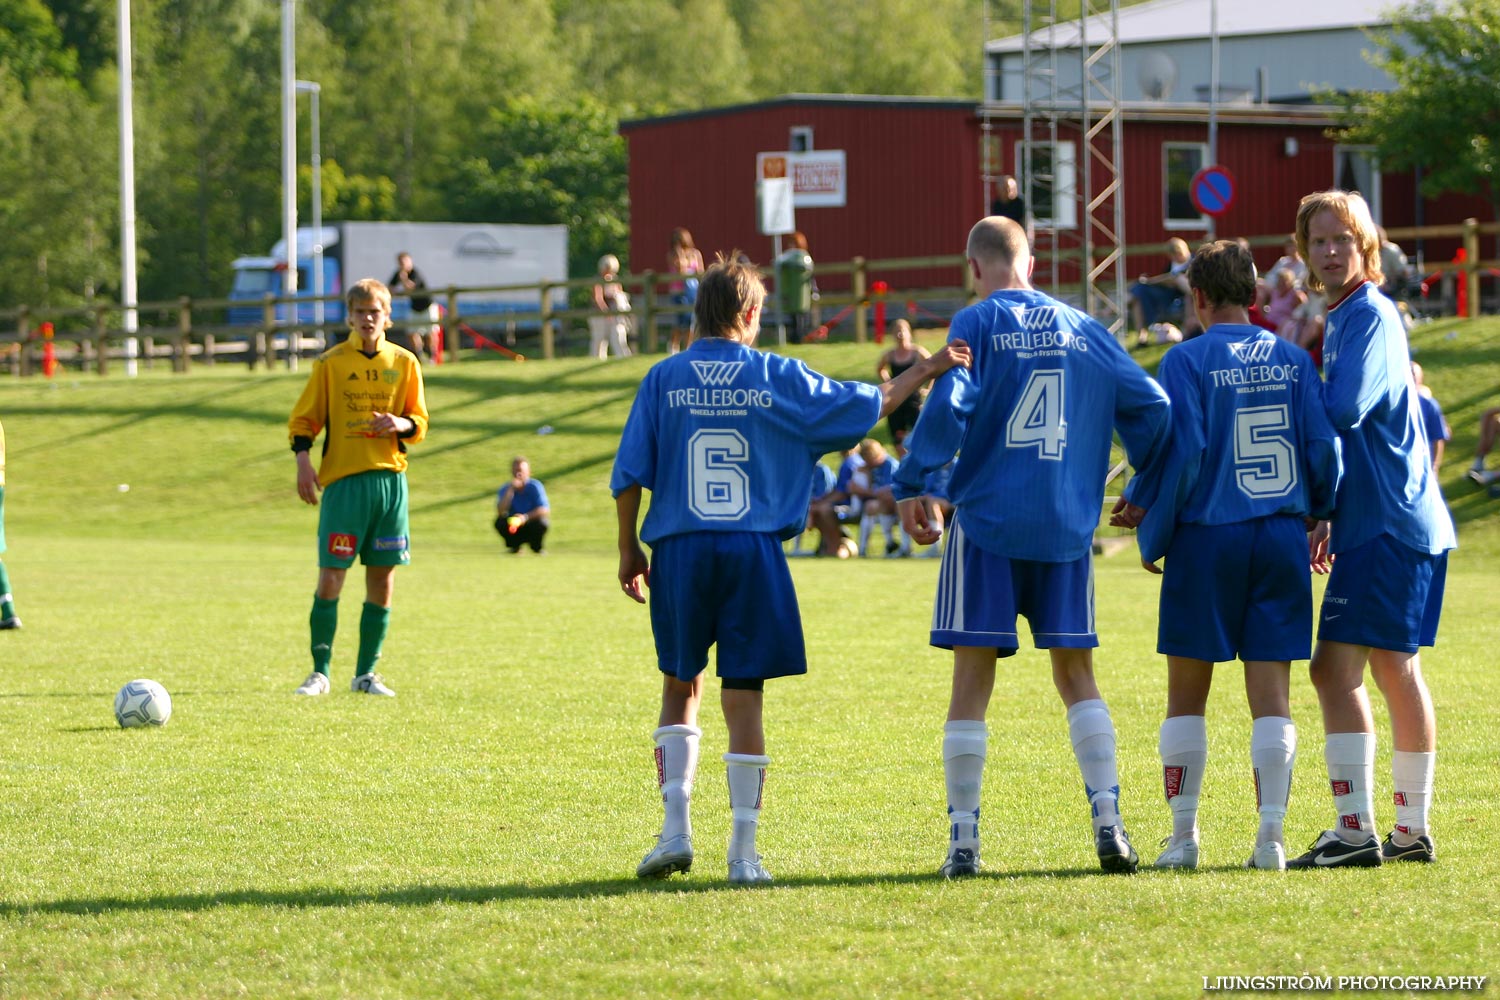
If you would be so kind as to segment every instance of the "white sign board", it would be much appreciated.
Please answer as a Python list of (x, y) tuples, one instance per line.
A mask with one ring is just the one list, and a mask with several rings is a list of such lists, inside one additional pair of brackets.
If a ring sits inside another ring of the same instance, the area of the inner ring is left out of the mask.
[(786, 177), (791, 180), (793, 205), (797, 208), (820, 207), (844, 207), (847, 200), (847, 176), (845, 150), (821, 150), (806, 152), (781, 152), (759, 153), (757, 159), (757, 178), (762, 179)]
[(757, 200), (759, 231), (765, 235), (786, 235), (795, 231), (792, 184), (789, 177), (759, 179), (757, 189)]

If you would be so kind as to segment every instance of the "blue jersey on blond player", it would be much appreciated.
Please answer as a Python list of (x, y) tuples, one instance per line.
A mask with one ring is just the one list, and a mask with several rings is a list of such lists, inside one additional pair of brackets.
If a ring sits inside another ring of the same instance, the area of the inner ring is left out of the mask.
[(1324, 519), (1331, 513), (1340, 471), (1338, 437), (1325, 412), (1321, 381), (1308, 353), (1258, 326), (1218, 323), (1201, 336), (1176, 345), (1164, 355), (1156, 376), (1172, 401), (1172, 435), (1167, 461), (1148, 474), (1135, 477), (1125, 491), (1126, 500), (1149, 510), (1137, 534), (1142, 558), (1153, 563), (1168, 551), (1176, 524), (1222, 525), (1281, 515)]
[[(1345, 471), (1330, 535), (1330, 551), (1341, 554), (1381, 535), (1388, 535), (1412, 549), (1435, 555), (1456, 547), (1454, 528), (1428, 457), (1431, 452), (1421, 410), (1419, 394), (1412, 377), (1403, 325), (1395, 304), (1367, 281), (1330, 308), (1325, 325), (1324, 358), (1326, 411), (1342, 436)], [(1386, 503), (1367, 502), (1372, 497), (1386, 498)]]
[[(1141, 469), (1161, 450), (1166, 438), (1169, 407), (1163, 391), (1120, 346), (1113, 335), (1092, 317), (1032, 289), (1001, 290), (954, 315), (949, 338), (968, 341), (974, 354), (972, 369), (952, 369), (937, 381), (907, 442), (908, 454), (895, 474), (894, 494), (900, 500), (924, 494), (926, 477), (957, 456), (947, 494), (958, 510), (966, 539), (982, 549), (1011, 558), (1046, 562), (1071, 562), (1089, 551), (1101, 511), (1113, 429), (1118, 431), (1132, 464)], [(1002, 434), (968, 435), (969, 426), (1004, 429)]]
[(821, 455), (855, 445), (878, 419), (882, 398), (877, 386), (856, 382), (837, 382), (815, 372), (801, 361), (766, 353), (721, 337), (697, 339), (688, 350), (654, 365), (643, 381), (624, 430), (610, 485), (615, 494), (634, 483), (652, 491), (651, 505), (642, 526), (641, 539), (649, 545), (668, 536), (690, 532), (759, 532), (785, 539), (800, 531), (805, 521), (808, 478)]

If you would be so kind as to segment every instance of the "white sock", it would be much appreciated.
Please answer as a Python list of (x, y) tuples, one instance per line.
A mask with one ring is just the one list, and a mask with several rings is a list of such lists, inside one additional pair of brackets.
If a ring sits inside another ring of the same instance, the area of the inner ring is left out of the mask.
[(879, 514), (878, 518), (880, 525), (885, 533), (888, 541), (891, 542), (896, 542), (895, 529), (896, 522), (894, 516), (890, 514)]
[(699, 755), (700, 728), (684, 725), (660, 727), (652, 733), (655, 744), (654, 755), (665, 814), (661, 836), (664, 840), (681, 835), (691, 835), (690, 806), (691, 796)]
[(1297, 744), (1295, 725), (1290, 718), (1265, 716), (1253, 720), (1250, 753), (1255, 782), (1257, 804), (1260, 822), (1256, 844), (1284, 841), (1284, 818), (1286, 814)]
[(1472, 464), (1471, 469), (1475, 471), (1483, 471), (1485, 467), (1485, 457), (1481, 456), (1476, 456)]
[(1335, 832), (1349, 843), (1358, 843), (1374, 835), (1373, 779), (1375, 744), (1375, 735), (1370, 733), (1333, 733), (1327, 735), (1325, 741), (1325, 757), (1337, 814)]
[(867, 515), (861, 518), (859, 529), (858, 545), (859, 547), (858, 555), (862, 557), (866, 555), (868, 541), (874, 525), (874, 516)]
[(726, 753), (722, 757), (727, 766), (729, 797), (733, 819), (728, 851), (728, 860), (756, 860), (758, 856), (756, 849), (756, 836), (766, 770), (770, 760), (769, 756)]
[(987, 727), (984, 721), (956, 720), (945, 723), (942, 752), (950, 823), (950, 851), (959, 848), (978, 850), (981, 786), (987, 751)]
[(1392, 753), (1392, 770), (1396, 819), (1395, 831), (1409, 838), (1427, 833), (1430, 807), (1434, 784), (1435, 752), (1397, 751)]
[(1093, 824), (1096, 829), (1119, 824), (1118, 802), (1119, 788), (1116, 760), (1116, 744), (1115, 731), (1105, 702), (1099, 698), (1076, 702), (1067, 712), (1071, 740), (1091, 807)]
[(1180, 839), (1197, 833), (1197, 817), (1207, 753), (1206, 722), (1204, 716), (1178, 716), (1166, 718), (1160, 727), (1159, 750), (1163, 767), (1164, 793), (1173, 817), (1173, 839)]

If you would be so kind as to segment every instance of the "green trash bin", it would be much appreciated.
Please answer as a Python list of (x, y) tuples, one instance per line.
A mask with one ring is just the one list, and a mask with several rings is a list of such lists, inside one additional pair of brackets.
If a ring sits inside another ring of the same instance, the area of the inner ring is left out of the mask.
[(790, 340), (795, 343), (800, 342), (809, 325), (813, 299), (813, 261), (807, 251), (794, 247), (782, 253), (775, 261), (775, 277), (779, 310), (790, 329)]

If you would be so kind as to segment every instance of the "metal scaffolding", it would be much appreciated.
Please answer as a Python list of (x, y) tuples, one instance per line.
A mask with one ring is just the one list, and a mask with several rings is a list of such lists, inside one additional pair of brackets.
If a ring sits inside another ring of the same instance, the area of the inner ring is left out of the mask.
[[(982, 116), (986, 202), (991, 198), (995, 163), (994, 120), (1015, 117), (1017, 100), (1021, 122), (1018, 181), (1033, 222), (1038, 283), (1050, 282), (1050, 291), (1072, 300), (1118, 333), (1127, 323), (1123, 186), (1123, 120), (1120, 106), (1118, 24), (1118, 0), (1083, 0), (1077, 16), (1059, 17), (1057, 0), (1022, 0), (1021, 75), (1016, 96), (1002, 92), (997, 61), (986, 52), (986, 97)], [(985, 37), (989, 37), (989, 4), (985, 3)], [(1078, 295), (1067, 294), (1065, 286), (1077, 285)], [(1077, 60), (1076, 76), (1065, 64)]]

